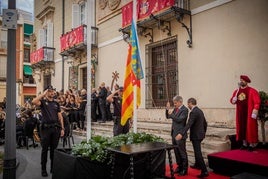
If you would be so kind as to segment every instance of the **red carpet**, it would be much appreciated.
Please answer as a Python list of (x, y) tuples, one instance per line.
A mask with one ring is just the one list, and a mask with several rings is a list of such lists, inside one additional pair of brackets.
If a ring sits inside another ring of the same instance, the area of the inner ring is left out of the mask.
[[(196, 176), (200, 174), (200, 170), (192, 169), (193, 168), (188, 168), (188, 175), (184, 176), (180, 176), (177, 174), (175, 174), (175, 178), (178, 179), (194, 179), (198, 178)], [(213, 173), (214, 172), (209, 172), (209, 176), (205, 178), (208, 179), (229, 179), (230, 177), (217, 174)], [(171, 176), (170, 173), (170, 169), (168, 164), (166, 167), (166, 176), (170, 177)], [(177, 166), (178, 165), (173, 165), (173, 169), (175, 170)]]
[(233, 150), (221, 152), (216, 153), (208, 154), (208, 158), (209, 168), (213, 170), (215, 173), (219, 174), (223, 174), (227, 176), (232, 176), (245, 172), (264, 176), (268, 176), (268, 150), (264, 149), (257, 149), (251, 152), (246, 150), (242, 150), (237, 149)]
[(262, 149), (258, 149), (252, 152), (250, 152), (246, 150), (242, 150), (236, 149), (238, 150), (232, 150), (224, 152), (214, 153), (215, 154), (210, 154), (210, 156), (214, 156), (216, 157), (223, 158), (231, 160), (253, 164), (260, 165), (268, 167), (268, 150)]

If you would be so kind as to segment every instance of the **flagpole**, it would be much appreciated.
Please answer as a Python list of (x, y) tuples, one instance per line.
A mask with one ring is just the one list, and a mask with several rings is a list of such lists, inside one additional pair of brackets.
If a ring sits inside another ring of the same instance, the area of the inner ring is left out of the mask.
[[(136, 133), (137, 133), (137, 95), (136, 97), (137, 91), (137, 86), (135, 85), (133, 89), (133, 101), (134, 99), (133, 104), (133, 132)], [(137, 0), (133, 0), (133, 12), (132, 17), (134, 22), (135, 28), (136, 30), (137, 28), (137, 24), (136, 26), (137, 18)], [(134, 33), (133, 31), (132, 33)]]
[[(86, 134), (86, 138), (87, 140), (91, 139), (91, 101), (91, 81), (92, 77), (91, 70), (92, 66), (91, 61), (91, 42), (92, 44), (91, 32), (92, 20), (90, 15), (88, 15), (87, 20), (87, 33), (86, 31), (87, 37), (86, 36), (87, 40), (87, 98), (86, 113), (87, 127)], [(87, 12), (88, 14), (92, 12), (92, 8), (94, 4), (94, 0), (89, 0), (87, 3)]]
[(136, 133), (137, 133), (137, 94), (136, 96), (137, 92), (137, 86), (135, 85), (133, 89), (134, 94), (132, 95), (134, 95), (133, 98), (134, 98), (133, 105), (133, 132)]

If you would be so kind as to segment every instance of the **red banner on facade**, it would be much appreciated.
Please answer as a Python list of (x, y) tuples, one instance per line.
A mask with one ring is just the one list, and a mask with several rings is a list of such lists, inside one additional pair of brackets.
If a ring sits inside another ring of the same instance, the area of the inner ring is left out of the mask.
[[(164, 10), (174, 5), (175, 0), (137, 0), (138, 4), (137, 5), (137, 17), (138, 21), (144, 19), (148, 17), (152, 14), (156, 14), (163, 10)], [(122, 28), (131, 24), (133, 4), (133, 2), (131, 2), (122, 7)]]
[(34, 64), (43, 60), (44, 58), (44, 51), (43, 47), (35, 51), (30, 54), (30, 63), (33, 64)]
[(133, 2), (131, 2), (122, 7), (122, 27), (125, 27), (131, 24), (132, 20), (133, 8)]
[(61, 52), (62, 52), (69, 49), (70, 48), (74, 46), (84, 42), (84, 26), (82, 25), (63, 35), (60, 39), (61, 48)]

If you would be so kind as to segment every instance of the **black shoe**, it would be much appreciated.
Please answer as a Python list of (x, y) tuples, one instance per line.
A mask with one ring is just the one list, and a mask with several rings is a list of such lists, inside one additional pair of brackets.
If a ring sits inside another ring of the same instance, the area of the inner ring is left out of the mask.
[(23, 145), (17, 145), (17, 147), (15, 148), (19, 149), (23, 147)]
[(190, 168), (195, 169), (201, 170), (199, 169), (202, 169), (198, 166), (194, 164), (195, 165), (190, 165)]
[(178, 166), (174, 171), (174, 173), (179, 173), (181, 170)]
[(208, 172), (202, 172), (201, 174), (196, 177), (198, 178), (204, 178), (209, 176)]
[(255, 148), (251, 146), (249, 146), (248, 148), (248, 152), (249, 151), (251, 152), (255, 150)]
[(244, 145), (243, 144), (240, 148), (240, 150), (246, 150), (248, 147)]
[(186, 170), (181, 170), (179, 173), (180, 176), (184, 176), (188, 174), (188, 171)]
[(47, 177), (48, 175), (47, 171), (46, 170), (42, 170), (42, 174), (41, 172), (42, 176), (43, 177)]
[(100, 123), (106, 123), (106, 121), (105, 120), (101, 120), (101, 121), (98, 122)]

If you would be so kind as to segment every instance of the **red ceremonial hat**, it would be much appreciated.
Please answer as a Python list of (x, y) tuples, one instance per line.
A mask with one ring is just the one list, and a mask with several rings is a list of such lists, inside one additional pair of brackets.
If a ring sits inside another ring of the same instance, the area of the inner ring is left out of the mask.
[(246, 75), (242, 75), (241, 74), (240, 79), (242, 79), (248, 83), (252, 82), (251, 81), (250, 78)]

